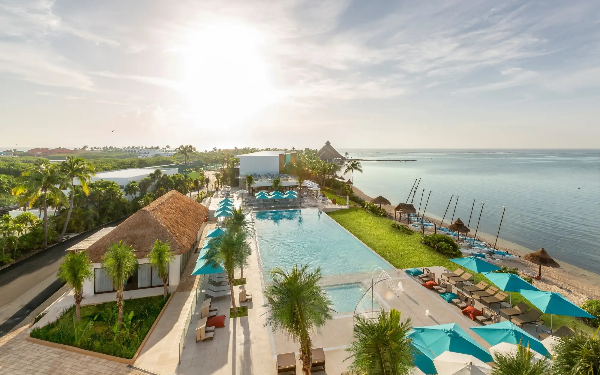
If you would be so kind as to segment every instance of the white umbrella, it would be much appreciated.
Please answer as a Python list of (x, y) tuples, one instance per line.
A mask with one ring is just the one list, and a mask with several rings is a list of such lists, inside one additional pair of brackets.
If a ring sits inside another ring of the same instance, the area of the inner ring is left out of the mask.
[(550, 336), (541, 341), (542, 343), (546, 348), (550, 354), (554, 355), (554, 346), (560, 342), (560, 338), (559, 338), (555, 336)]
[[(518, 345), (511, 343), (503, 342), (490, 347), (489, 351), (493, 356), (497, 354), (509, 354), (514, 355), (517, 353)], [(536, 362), (546, 357), (531, 349), (530, 350), (533, 355), (533, 361)]]
[(486, 375), (491, 374), (491, 367), (477, 358), (473, 356), (465, 354), (446, 351), (433, 360), (436, 369), (439, 375)]

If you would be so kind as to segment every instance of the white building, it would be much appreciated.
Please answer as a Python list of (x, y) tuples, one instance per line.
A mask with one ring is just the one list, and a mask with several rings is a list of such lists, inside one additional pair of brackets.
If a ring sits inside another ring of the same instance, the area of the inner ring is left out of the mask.
[(140, 158), (147, 158), (157, 156), (164, 156), (171, 157), (175, 155), (175, 150), (168, 149), (162, 148), (164, 149), (143, 149), (127, 148), (123, 148), (123, 152), (127, 153), (136, 154)]
[(176, 168), (154, 167), (150, 167), (146, 168), (134, 168), (104, 172), (101, 172), (92, 177), (92, 182), (102, 180), (115, 182), (123, 189), (130, 181), (134, 181), (138, 182), (144, 178), (147, 177), (157, 169), (160, 169), (163, 174), (172, 175), (176, 174), (179, 170)]
[(157, 294), (161, 292), (163, 283), (154, 269), (149, 265), (147, 256), (156, 240), (168, 241), (175, 256), (174, 260), (170, 264), (168, 282), (169, 290), (174, 291), (179, 283), (184, 268), (197, 245), (204, 227), (208, 212), (207, 208), (191, 199), (173, 190), (137, 212), (117, 227), (104, 229), (92, 238), (72, 247), (67, 251), (86, 251), (92, 263), (94, 270), (94, 280), (86, 280), (84, 284), (84, 297), (89, 297), (95, 294), (115, 292), (115, 288), (110, 279), (102, 267), (102, 257), (111, 245), (120, 241), (132, 247), (138, 261), (138, 269), (125, 284), (124, 290), (131, 290), (158, 287)]
[(239, 155), (235, 156), (239, 159), (239, 170), (240, 186), (245, 186), (245, 179), (247, 175), (255, 175), (255, 181), (254, 187), (262, 187), (271, 186), (273, 177), (281, 176), (283, 186), (292, 186), (297, 185), (297, 180), (291, 176), (283, 175), (284, 169), (287, 164), (296, 162), (296, 152), (288, 153), (284, 151), (261, 151), (252, 153)]

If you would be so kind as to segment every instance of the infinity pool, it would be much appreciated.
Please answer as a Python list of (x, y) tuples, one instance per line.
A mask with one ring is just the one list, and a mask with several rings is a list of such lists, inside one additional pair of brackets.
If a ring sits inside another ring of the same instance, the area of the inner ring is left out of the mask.
[(270, 280), (269, 273), (276, 266), (288, 271), (294, 265), (303, 265), (308, 264), (310, 268), (321, 267), (323, 276), (369, 272), (379, 269), (388, 270), (392, 267), (328, 216), (317, 209), (303, 209), (299, 210), (263, 211), (255, 213), (255, 226), (261, 260), (265, 277)]
[[(365, 311), (380, 310), (380, 306), (375, 298), (373, 302), (370, 293), (361, 300), (366, 290), (360, 283), (353, 283), (349, 284), (342, 284), (323, 287), (325, 291), (328, 295), (333, 304), (336, 313), (353, 313), (356, 307), (356, 312), (360, 313)], [(360, 303), (358, 307), (357, 306), (360, 299)]]

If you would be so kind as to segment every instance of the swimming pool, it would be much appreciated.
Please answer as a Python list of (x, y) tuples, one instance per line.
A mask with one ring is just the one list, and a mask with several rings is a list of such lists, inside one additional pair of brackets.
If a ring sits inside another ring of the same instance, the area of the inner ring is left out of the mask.
[(265, 278), (270, 280), (269, 273), (276, 266), (288, 271), (294, 265), (303, 265), (308, 264), (310, 268), (321, 267), (323, 276), (369, 272), (379, 269), (393, 269), (390, 265), (358, 240), (328, 216), (317, 209), (302, 209), (299, 210), (261, 211), (254, 214), (256, 235)]
[(358, 314), (365, 311), (380, 310), (380, 306), (376, 299), (373, 300), (373, 306), (370, 293), (361, 300), (359, 299), (366, 293), (366, 288), (358, 283), (353, 283), (349, 284), (344, 284), (328, 286), (324, 287), (325, 292), (327, 293), (334, 306), (335, 313), (353, 313), (359, 301), (360, 300), (360, 304), (356, 310)]

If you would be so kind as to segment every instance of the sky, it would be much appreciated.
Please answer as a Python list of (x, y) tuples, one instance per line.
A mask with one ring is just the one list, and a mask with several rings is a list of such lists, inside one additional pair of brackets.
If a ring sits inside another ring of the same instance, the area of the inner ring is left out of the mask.
[(1, 0), (0, 7), (0, 147), (155, 146), (191, 144), (202, 150), (217, 147), (321, 147), (326, 140), (341, 148), (600, 148), (600, 3), (596, 1), (388, 1), (310, 0), (97, 1)]

